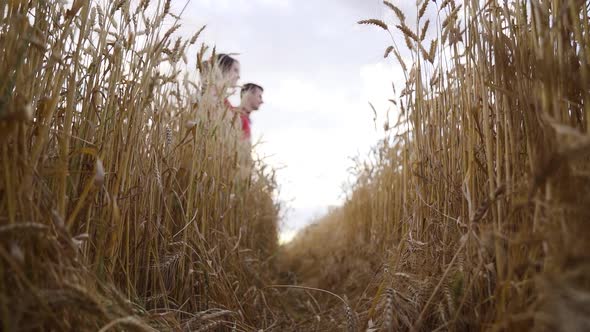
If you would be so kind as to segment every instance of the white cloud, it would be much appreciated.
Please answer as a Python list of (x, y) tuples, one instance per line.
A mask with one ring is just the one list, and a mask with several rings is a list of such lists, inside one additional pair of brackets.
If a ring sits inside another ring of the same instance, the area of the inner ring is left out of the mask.
[(279, 234), (279, 244), (282, 245), (286, 244), (292, 241), (297, 234), (297, 231), (293, 230), (285, 230)]
[(360, 77), (362, 85), (361, 99), (372, 103), (378, 113), (378, 120), (384, 123), (386, 114), (389, 113), (391, 118), (392, 114), (397, 113), (397, 107), (392, 104), (388, 99), (392, 99), (396, 100), (392, 84), (392, 82), (398, 95), (403, 88), (405, 80), (402, 69), (399, 65), (393, 63), (391, 58), (386, 61), (370, 64), (365, 64), (360, 67)]
[(291, 4), (289, 0), (258, 0), (260, 3), (277, 7), (282, 8), (286, 8), (290, 7)]
[(242, 13), (246, 12), (251, 13), (268, 8), (275, 9), (284, 9), (289, 8), (291, 4), (289, 0), (194, 0), (194, 7), (202, 7), (216, 11), (228, 12), (229, 13), (233, 12), (234, 13), (238, 12)]
[(270, 95), (266, 98), (267, 103), (279, 106), (283, 110), (287, 109), (290, 111), (304, 113), (310, 110), (313, 105), (310, 104), (310, 100), (318, 100), (319, 94), (316, 86), (314, 89), (313, 82), (305, 82), (304, 80), (296, 78), (288, 78), (280, 80), (278, 87), (274, 87), (275, 93)]
[(267, 94), (266, 101), (268, 105), (278, 108), (283, 112), (289, 112), (311, 114), (328, 114), (341, 113), (343, 109), (345, 110), (350, 108), (350, 97), (338, 90), (339, 86), (333, 86), (328, 83), (325, 78), (314, 80), (314, 73), (308, 73), (309, 77), (288, 77), (279, 80), (278, 86), (272, 87), (273, 94)]

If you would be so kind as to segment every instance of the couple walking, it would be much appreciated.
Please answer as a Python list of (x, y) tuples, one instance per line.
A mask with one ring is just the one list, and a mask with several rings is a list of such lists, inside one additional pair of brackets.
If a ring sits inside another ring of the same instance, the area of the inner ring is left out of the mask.
[[(241, 139), (249, 143), (251, 140), (251, 123), (250, 114), (254, 111), (258, 110), (263, 102), (262, 95), (264, 90), (260, 85), (253, 83), (247, 83), (242, 86), (240, 92), (240, 106), (234, 107), (228, 99), (230, 93), (222, 93), (225, 91), (232, 91), (238, 86), (238, 82), (240, 78), (240, 62), (228, 54), (218, 54), (211, 60), (213, 67), (218, 69), (213, 70), (214, 79), (217, 83), (218, 88), (213, 91), (216, 97), (223, 97), (223, 101), (226, 108), (235, 114), (239, 120), (238, 126), (241, 131)], [(207, 67), (211, 66), (209, 63)]]
[(206, 113), (221, 125), (218, 129), (223, 137), (232, 137), (230, 141), (237, 140), (237, 157), (238, 175), (240, 179), (246, 179), (250, 177), (253, 164), (251, 153), (251, 121), (250, 116), (252, 112), (258, 110), (263, 102), (262, 95), (263, 89), (260, 85), (253, 83), (242, 84), (240, 91), (240, 106), (233, 106), (228, 98), (237, 89), (241, 71), (239, 61), (227, 54), (217, 54), (203, 64), (201, 75), (203, 92), (202, 104), (216, 107), (204, 107), (202, 111)]

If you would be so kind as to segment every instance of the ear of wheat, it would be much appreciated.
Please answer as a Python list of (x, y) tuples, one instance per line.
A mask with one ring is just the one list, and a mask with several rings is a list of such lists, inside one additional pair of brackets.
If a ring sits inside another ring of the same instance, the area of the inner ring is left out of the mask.
[(376, 19), (366, 19), (368, 20), (364, 20), (358, 21), (358, 24), (365, 25), (374, 25), (379, 27), (383, 29), (383, 30), (387, 30), (389, 29), (387, 25), (387, 24), (380, 20)]

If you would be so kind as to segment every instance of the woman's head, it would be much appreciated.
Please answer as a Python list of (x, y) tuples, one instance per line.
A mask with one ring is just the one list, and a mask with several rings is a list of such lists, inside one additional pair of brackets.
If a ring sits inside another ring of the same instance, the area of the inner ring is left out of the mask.
[(223, 78), (231, 87), (235, 87), (240, 77), (240, 63), (234, 58), (226, 54), (218, 54), (216, 57), (217, 65), (221, 72)]

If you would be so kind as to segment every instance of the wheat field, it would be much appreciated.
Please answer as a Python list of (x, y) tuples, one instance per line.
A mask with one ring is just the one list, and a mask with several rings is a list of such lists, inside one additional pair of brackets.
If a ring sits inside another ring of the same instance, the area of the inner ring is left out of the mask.
[[(369, 17), (359, 23), (391, 37), (391, 46), (385, 45), (384, 57), (403, 68), (406, 83), (392, 94), (391, 104), (400, 112), (396, 123), (385, 123), (386, 136), (374, 146), (372, 157), (356, 166), (354, 183), (344, 204), (305, 229), (290, 244), (278, 247), (279, 205), (275, 172), (260, 159), (245, 167), (249, 150), (243, 146), (223, 98), (208, 92), (216, 82), (202, 68), (216, 56), (216, 48), (200, 44), (201, 29), (185, 41), (177, 32), (184, 19), (171, 11), (171, 0), (61, 3), (38, 0), (0, 1), (0, 330), (10, 331), (590, 331), (590, 158), (589, 115), (590, 105), (590, 3), (578, 0), (484, 1), (417, 1), (414, 13), (403, 13), (393, 2), (383, 1), (392, 22)], [(433, 8), (438, 16), (431, 22), (424, 14)], [(188, 67), (195, 52), (197, 68)]]

